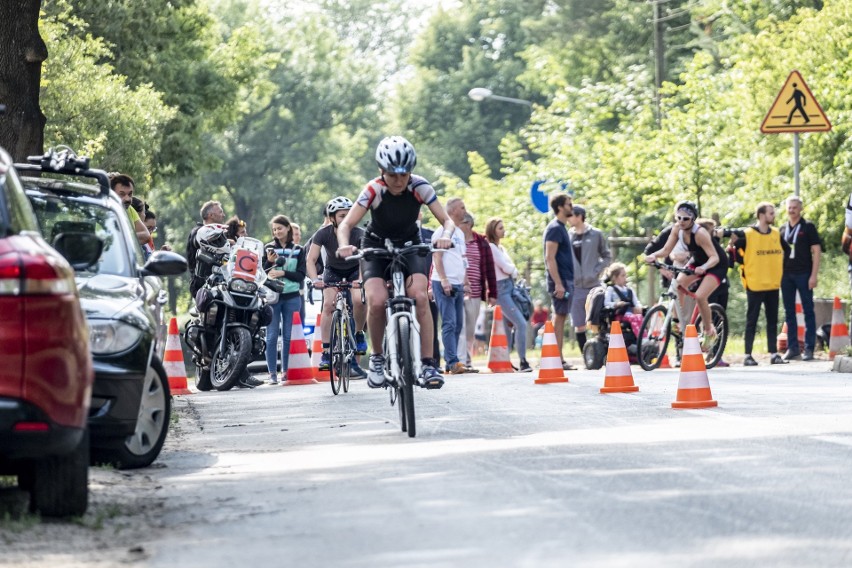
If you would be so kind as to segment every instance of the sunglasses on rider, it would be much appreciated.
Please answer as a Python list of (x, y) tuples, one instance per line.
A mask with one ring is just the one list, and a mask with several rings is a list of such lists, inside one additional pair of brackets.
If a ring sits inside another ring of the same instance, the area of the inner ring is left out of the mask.
[(676, 216), (675, 218), (677, 221), (684, 222), (692, 221), (693, 219), (693, 217), (689, 216)]

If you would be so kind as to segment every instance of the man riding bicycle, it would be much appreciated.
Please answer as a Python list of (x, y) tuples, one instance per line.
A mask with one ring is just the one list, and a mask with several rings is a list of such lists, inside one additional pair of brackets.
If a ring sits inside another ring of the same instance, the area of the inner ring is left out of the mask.
[[(357, 247), (350, 245), (353, 230), (369, 210), (371, 218), (361, 243), (361, 248), (384, 248), (386, 238), (396, 247), (421, 242), (417, 221), (421, 206), (425, 204), (444, 228), (444, 234), (451, 235), (456, 227), (438, 200), (434, 189), (427, 180), (411, 173), (416, 164), (416, 154), (412, 145), (404, 137), (392, 136), (381, 140), (376, 151), (376, 161), (380, 169), (380, 176), (368, 182), (354, 205), (337, 229), (338, 256), (345, 258), (354, 254)], [(372, 389), (385, 386), (382, 334), (386, 324), (385, 303), (388, 299), (387, 272), (390, 260), (372, 259), (362, 262), (362, 273), (367, 299), (367, 319), (372, 350), (368, 375), (368, 384)], [(411, 255), (407, 259), (409, 277), (406, 283), (406, 294), (416, 302), (416, 314), (420, 327), (422, 372), (418, 380), (419, 386), (427, 388), (442, 388), (443, 380), (436, 367), (433, 358), (433, 325), (427, 294), (427, 257)], [(436, 249), (448, 249), (451, 244), (450, 238), (440, 238), (433, 244)]]
[(701, 281), (695, 293), (695, 298), (700, 310), (702, 321), (707, 323), (705, 330), (705, 341), (709, 342), (714, 339), (716, 334), (708, 298), (726, 276), (728, 266), (727, 257), (717, 240), (712, 237), (709, 231), (698, 224), (698, 206), (692, 201), (681, 201), (675, 207), (675, 224), (663, 249), (646, 256), (645, 261), (650, 264), (654, 263), (658, 257), (667, 257), (680, 242), (692, 256), (691, 267), (695, 273), (690, 275), (683, 273), (678, 276), (678, 284), (687, 290), (697, 280)]
[[(348, 197), (338, 196), (328, 202), (325, 211), (330, 223), (319, 229), (312, 238), (306, 261), (307, 274), (316, 289), (323, 289), (323, 298), (321, 324), (322, 353), (319, 368), (320, 372), (330, 368), (330, 333), (335, 303), (336, 290), (334, 285), (344, 280), (348, 282), (356, 282), (360, 280), (360, 266), (357, 260), (347, 260), (336, 255), (338, 244), (337, 232), (340, 224), (354, 205)], [(354, 302), (350, 300), (355, 321), (354, 329), (360, 330), (355, 333), (356, 352), (359, 356), (365, 353), (367, 347), (363, 329), (366, 318), (366, 307), (361, 301)], [(364, 378), (366, 375), (358, 364), (356, 359), (352, 359), (350, 367), (352, 378)], [(317, 261), (321, 255), (325, 250), (324, 270), (321, 279), (317, 274)], [(349, 236), (358, 243), (363, 236), (363, 230), (355, 226)]]

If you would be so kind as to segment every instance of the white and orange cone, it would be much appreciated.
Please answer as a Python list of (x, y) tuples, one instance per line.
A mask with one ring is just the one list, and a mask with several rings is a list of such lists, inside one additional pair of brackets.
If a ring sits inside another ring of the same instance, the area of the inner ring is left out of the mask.
[(564, 373), (561, 355), (556, 338), (554, 327), (551, 321), (545, 322), (545, 330), (542, 344), (538, 378), (533, 381), (537, 384), (563, 383), (570, 382)]
[(845, 316), (841, 301), (839, 297), (835, 297), (833, 306), (830, 337), (829, 344), (829, 359), (832, 360), (839, 354), (843, 353), (850, 344), (849, 330), (845, 320)]
[(508, 342), (503, 322), (501, 306), (494, 307), (494, 315), (492, 327), (488, 354), (487, 367), (494, 373), (510, 373), (514, 372), (509, 357)]
[(777, 337), (776, 347), (778, 352), (783, 354), (788, 348), (788, 327), (786, 322), (784, 322), (781, 331)]
[(177, 323), (177, 319), (173, 317), (170, 319), (163, 363), (168, 379), (169, 388), (171, 395), (183, 395), (192, 394), (192, 391), (188, 389), (186, 371)]
[(638, 391), (639, 387), (635, 385), (630, 367), (626, 345), (622, 333), (620, 322), (614, 321), (611, 327), (606, 363), (604, 387), (600, 389), (600, 393), (611, 393), (634, 392)]
[(801, 299), (799, 292), (797, 290), (795, 308), (797, 327), (797, 336), (799, 348), (800, 350), (804, 350), (805, 340), (805, 321)]
[(676, 401), (672, 403), (672, 408), (679, 409), (694, 409), (716, 407), (718, 402), (713, 400), (710, 388), (705, 361), (697, 335), (696, 327), (690, 323), (686, 329), (683, 347), (677, 396)]
[(286, 375), (286, 380), (282, 381), (281, 386), (290, 386), (310, 384), (317, 384), (318, 382), (314, 377), (311, 361), (308, 352), (300, 315), (298, 312), (294, 312), (291, 329), (290, 347), (288, 357), (288, 367)]
[(319, 382), (328, 382), (331, 380), (329, 370), (320, 371), (319, 366), (322, 354), (321, 314), (317, 314), (311, 350), (311, 366), (313, 377)]

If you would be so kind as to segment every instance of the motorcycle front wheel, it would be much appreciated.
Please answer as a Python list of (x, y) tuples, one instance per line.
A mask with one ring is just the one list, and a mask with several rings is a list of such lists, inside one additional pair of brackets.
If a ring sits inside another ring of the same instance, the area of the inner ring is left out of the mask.
[(234, 327), (228, 329), (223, 353), (218, 347), (213, 356), (210, 369), (210, 378), (211, 384), (217, 391), (225, 391), (230, 389), (234, 386), (250, 360), (252, 348), (252, 340), (251, 335), (245, 327)]

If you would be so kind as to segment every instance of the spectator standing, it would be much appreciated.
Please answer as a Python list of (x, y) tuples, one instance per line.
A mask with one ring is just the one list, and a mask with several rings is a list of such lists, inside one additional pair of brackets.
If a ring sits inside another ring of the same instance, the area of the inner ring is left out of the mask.
[[(452, 242), (452, 248), (442, 251), (435, 251), (433, 258), (432, 289), (441, 317), (442, 340), (447, 371), (452, 374), (460, 374), (465, 372), (465, 365), (460, 361), (457, 350), (459, 337), (464, 325), (464, 295), (469, 292), (470, 286), (467, 280), (467, 268), (466, 249), (463, 233), (455, 226), (450, 234), (446, 234), (443, 227), (434, 232), (432, 239), (433, 246), (439, 238), (449, 238)], [(448, 217), (457, 225), (461, 223), (466, 212), (465, 203), (459, 198), (449, 198), (446, 209)]]
[[(438, 337), (438, 309), (432, 288), (431, 277), (428, 282), (427, 291), (430, 312), (433, 323), (433, 353), (436, 367), (440, 369), (440, 345)], [(421, 210), (418, 214), (417, 224), (420, 230), (421, 242), (426, 243), (431, 243), (434, 231), (422, 226), (422, 219), (423, 215)], [(433, 264), (432, 253), (429, 253), (428, 260), (427, 274), (432, 275)]]
[(501, 218), (491, 218), (486, 225), (486, 237), (490, 244), (491, 252), (493, 256), (497, 283), (497, 303), (502, 309), (507, 338), (511, 336), (509, 327), (510, 322), (514, 329), (514, 344), (520, 358), (518, 371), (529, 372), (533, 371), (526, 358), (526, 348), (528, 323), (511, 296), (514, 288), (514, 281), (518, 276), (518, 271), (504, 247), (500, 246), (500, 242), (505, 235), (505, 227)]
[(476, 221), (468, 211), (464, 216), (459, 227), (463, 232), (466, 243), (466, 252), (468, 265), (467, 272), (467, 278), (470, 285), (470, 292), (465, 298), (464, 350), (460, 350), (460, 355), (463, 359), (467, 372), (479, 372), (471, 366), (476, 323), (483, 300), (493, 307), (497, 302), (497, 282), (495, 274), (495, 264), (490, 244), (486, 238), (472, 230)]
[(293, 242), (293, 235), (289, 219), (283, 215), (277, 215), (269, 222), (274, 239), (265, 245), (266, 255), (263, 260), (263, 267), (269, 278), (277, 282), (278, 301), (272, 305), (273, 311), (272, 320), (267, 327), (266, 344), (266, 360), (272, 384), (278, 383), (277, 370), (278, 355), (277, 346), (279, 334), (282, 338), (281, 363), (282, 370), (281, 381), (286, 380), (290, 347), (293, 314), (301, 309), (302, 291), (306, 275), (306, 255), (304, 249)]
[(291, 223), (291, 227), (293, 232), (293, 243), (297, 245), (301, 245), (301, 240), (302, 234), (300, 225), (296, 223)]
[[(813, 360), (816, 336), (813, 290), (817, 287), (822, 248), (821, 240), (814, 224), (802, 217), (803, 201), (797, 196), (789, 196), (786, 201), (788, 220), (781, 228), (782, 244), (784, 251), (783, 274), (781, 280), (781, 288), (788, 331), (788, 349), (784, 356), (787, 361), (800, 358), (805, 361)], [(800, 295), (805, 322), (805, 342), (803, 355), (798, 340), (798, 328), (795, 311), (796, 291)]]
[[(555, 218), (547, 225), (543, 235), (543, 242), (547, 287), (548, 292), (551, 297), (553, 313), (553, 321), (557, 343), (562, 357), (565, 322), (570, 311), (573, 290), (574, 268), (572, 247), (566, 227), (567, 220), (573, 216), (572, 198), (566, 192), (556, 192), (549, 198), (549, 204)], [(567, 370), (575, 370), (573, 366), (565, 362), (563, 357), (563, 368)]]
[(742, 282), (746, 291), (747, 309), (744, 352), (745, 350), (744, 366), (757, 366), (757, 361), (753, 358), (752, 351), (761, 307), (763, 305), (767, 329), (767, 344), (770, 355), (770, 364), (782, 364), (787, 363), (777, 352), (779, 296), (784, 260), (784, 252), (781, 241), (781, 233), (772, 225), (775, 220), (775, 207), (771, 203), (763, 202), (756, 207), (757, 223), (749, 228), (723, 231), (723, 236), (731, 236), (731, 242), (738, 250), (738, 254), (742, 259), (740, 270)]
[(210, 267), (198, 266), (196, 262), (196, 258), (198, 250), (198, 244), (196, 241), (196, 236), (198, 229), (205, 225), (214, 224), (220, 224), (224, 223), (226, 218), (221, 203), (217, 201), (208, 201), (203, 204), (200, 210), (200, 216), (203, 222), (197, 224), (191, 231), (188, 237), (186, 245), (186, 258), (189, 272), (191, 276), (189, 288), (192, 299), (194, 300), (197, 290), (203, 286), (207, 276), (209, 276)]
[(232, 244), (236, 243), (237, 239), (243, 236), (247, 236), (246, 222), (241, 220), (236, 216), (234, 216), (227, 220), (226, 224), (228, 228), (226, 234), (227, 238)]
[(601, 231), (586, 223), (586, 209), (579, 205), (573, 205), (573, 215), (567, 219), (572, 228), (568, 231), (574, 257), (574, 290), (571, 303), (571, 317), (580, 351), (582, 352), (586, 341), (586, 318), (585, 303), (591, 289), (601, 285), (601, 276), (613, 259), (605, 237)]
[(140, 245), (148, 243), (150, 239), (150, 233), (141, 218), (136, 208), (133, 207), (135, 183), (129, 175), (117, 173), (112, 173), (109, 177), (111, 189), (117, 194), (125, 208)]
[(841, 243), (842, 251), (847, 254), (848, 260), (847, 269), (850, 283), (850, 287), (852, 287), (852, 195), (850, 195), (845, 208), (845, 227)]

